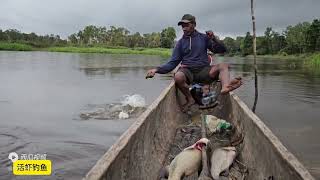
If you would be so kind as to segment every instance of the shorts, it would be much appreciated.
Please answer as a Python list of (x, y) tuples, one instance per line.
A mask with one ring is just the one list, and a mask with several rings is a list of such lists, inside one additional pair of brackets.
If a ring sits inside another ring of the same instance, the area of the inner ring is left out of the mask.
[(180, 67), (177, 72), (183, 72), (187, 79), (187, 84), (198, 83), (210, 84), (211, 83), (217, 80), (218, 80), (219, 75), (218, 74), (215, 78), (211, 78), (209, 75), (210, 69), (211, 71), (212, 66), (207, 66), (199, 68), (194, 68)]

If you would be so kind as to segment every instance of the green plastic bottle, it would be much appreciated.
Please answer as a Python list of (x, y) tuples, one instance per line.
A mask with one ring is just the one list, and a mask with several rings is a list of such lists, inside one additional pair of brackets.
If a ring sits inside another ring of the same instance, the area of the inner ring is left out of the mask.
[(233, 126), (228, 122), (224, 120), (221, 120), (218, 125), (217, 127), (217, 131), (219, 131), (229, 129)]

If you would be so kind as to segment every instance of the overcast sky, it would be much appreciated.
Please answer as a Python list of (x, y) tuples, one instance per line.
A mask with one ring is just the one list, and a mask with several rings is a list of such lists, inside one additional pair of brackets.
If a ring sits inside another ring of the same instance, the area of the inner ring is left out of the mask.
[[(196, 16), (198, 30), (202, 31), (211, 29), (218, 35), (223, 37), (228, 36), (244, 35), (247, 31), (251, 31), (250, 0), (0, 0), (0, 29), (5, 30), (5, 29), (14, 28), (27, 33), (34, 32), (38, 34), (56, 34), (60, 35), (64, 38), (88, 25), (104, 26), (108, 27), (112, 25), (127, 28), (131, 33), (138, 32), (142, 33), (159, 32), (164, 28), (170, 26), (175, 27), (179, 36), (181, 35), (181, 31), (177, 23), (184, 13), (190, 13)], [(266, 27), (270, 26), (277, 30), (282, 31), (286, 26), (295, 24), (305, 21), (311, 21), (316, 18), (320, 18), (320, 0), (255, 0), (257, 26), (257, 30), (259, 34), (263, 33)]]

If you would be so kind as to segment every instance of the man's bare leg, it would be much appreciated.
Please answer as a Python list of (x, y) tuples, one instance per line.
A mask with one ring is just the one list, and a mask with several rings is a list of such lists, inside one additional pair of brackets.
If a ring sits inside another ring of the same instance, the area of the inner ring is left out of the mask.
[(189, 90), (189, 86), (188, 86), (186, 77), (183, 72), (177, 72), (174, 77), (175, 82), (179, 90), (183, 93), (186, 98), (186, 103), (182, 106), (182, 110), (183, 112), (187, 111), (189, 107), (195, 103), (195, 101), (192, 96)]
[(219, 78), (221, 81), (222, 86), (221, 93), (221, 94), (225, 94), (235, 89), (236, 89), (242, 85), (241, 77), (238, 77), (230, 81), (229, 69), (229, 65), (225, 63), (221, 63), (212, 67), (209, 73), (209, 75), (211, 78), (215, 78), (219, 73)]

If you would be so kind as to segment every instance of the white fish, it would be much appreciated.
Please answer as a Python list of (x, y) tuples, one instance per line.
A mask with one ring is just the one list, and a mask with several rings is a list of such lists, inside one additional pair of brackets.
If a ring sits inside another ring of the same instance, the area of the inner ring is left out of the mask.
[(211, 158), (211, 174), (214, 180), (215, 179), (219, 179), (219, 177), (220, 173), (224, 171), (229, 169), (229, 168), (232, 164), (236, 156), (236, 148), (234, 147), (221, 147), (223, 148), (219, 148), (214, 151)]
[(169, 175), (168, 180), (179, 180), (185, 176), (188, 176), (198, 171), (201, 165), (201, 158), (202, 156), (201, 151), (204, 146), (206, 146), (209, 141), (208, 139), (204, 138), (201, 139), (191, 146), (186, 148), (176, 156), (170, 164), (170, 165), (163, 169), (167, 172), (162, 172), (161, 174), (165, 175), (160, 177), (166, 177), (164, 176)]

